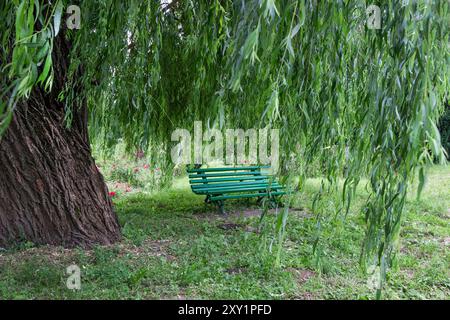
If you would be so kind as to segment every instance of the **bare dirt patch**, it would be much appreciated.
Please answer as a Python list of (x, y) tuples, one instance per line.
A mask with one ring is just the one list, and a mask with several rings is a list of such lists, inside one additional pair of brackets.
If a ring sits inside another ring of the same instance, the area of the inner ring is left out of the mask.
[(404, 272), (405, 276), (409, 279), (413, 279), (415, 274), (415, 272), (413, 270), (409, 269), (405, 269)]
[(316, 300), (317, 298), (314, 294), (309, 292), (304, 292), (306, 293), (302, 293), (300, 296), (296, 297), (296, 300)]
[(73, 249), (67, 249), (62, 247), (52, 246), (41, 246), (22, 250), (18, 252), (10, 253), (0, 254), (0, 266), (4, 264), (9, 264), (11, 265), (27, 261), (37, 258), (41, 260), (57, 264), (67, 263), (73, 260), (77, 252)]
[(450, 208), (448, 208), (446, 212), (443, 213), (443, 218), (446, 219), (450, 219)]
[(226, 268), (225, 272), (232, 275), (240, 274), (246, 272), (247, 268), (243, 267), (235, 267), (227, 269)]
[(446, 247), (450, 248), (450, 237), (447, 237), (442, 240), (442, 245), (443, 243), (444, 247)]
[[(231, 215), (237, 216), (250, 217), (259, 217), (262, 215), (263, 211), (262, 209), (243, 209), (245, 210), (232, 212)], [(289, 210), (289, 214), (291, 214), (297, 217), (304, 218), (309, 218), (313, 217), (313, 215), (302, 208), (290, 208)], [(268, 210), (268, 214), (270, 214), (274, 215), (277, 213), (277, 209), (272, 209)], [(280, 208), (279, 207), (278, 212), (280, 212), (284, 208)]]
[(287, 270), (292, 273), (295, 277), (299, 285), (303, 284), (311, 278), (315, 276), (316, 276), (316, 272), (312, 271), (312, 270), (297, 268), (288, 268)]
[(229, 223), (222, 223), (224, 224), (219, 224), (218, 227), (219, 228), (223, 230), (229, 231), (232, 230), (238, 230), (243, 228), (245, 226), (241, 224)]
[(172, 242), (169, 240), (159, 240), (145, 239), (141, 245), (137, 246), (131, 243), (126, 243), (122, 242), (116, 246), (119, 250), (119, 256), (122, 256), (132, 254), (135, 258), (144, 257), (150, 257), (148, 256), (157, 257), (163, 257), (170, 261), (176, 260), (176, 257), (170, 254), (168, 248)]
[[(196, 214), (196, 217), (201, 218), (210, 219), (208, 220), (227, 219), (236, 217), (247, 218), (256, 217), (260, 217), (263, 213), (263, 209), (257, 208), (246, 208), (242, 209), (239, 209), (231, 211), (227, 211), (225, 215), (218, 214), (217, 211), (212, 211), (208, 210), (208, 211), (200, 214)], [(314, 215), (305, 209), (301, 208), (289, 208), (289, 214), (301, 218), (312, 218)], [(269, 209), (267, 213), (270, 215), (274, 215), (278, 212), (276, 209)], [(279, 208), (278, 211), (279, 213), (283, 208)]]
[[(20, 252), (4, 253), (0, 252), (0, 267), (7, 264), (14, 265), (32, 259), (38, 259), (44, 262), (49, 262), (53, 264), (65, 265), (74, 264), (77, 262), (78, 258), (79, 249), (70, 249), (54, 246), (40, 246), (18, 251)], [(131, 243), (123, 242), (108, 246), (102, 246), (96, 248), (109, 248), (118, 250), (117, 256), (119, 257), (127, 255), (130, 255), (134, 258), (147, 257), (151, 256), (156, 257), (163, 257), (170, 261), (176, 260), (176, 257), (170, 254), (168, 248), (170, 244), (170, 240), (156, 240), (146, 239), (139, 247)], [(94, 258), (94, 249), (83, 249), (83, 253), (90, 259)]]

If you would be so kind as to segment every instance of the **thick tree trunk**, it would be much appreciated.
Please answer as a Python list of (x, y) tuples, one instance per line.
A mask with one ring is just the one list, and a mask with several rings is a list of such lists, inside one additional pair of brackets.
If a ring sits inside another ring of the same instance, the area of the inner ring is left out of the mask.
[(0, 246), (4, 247), (18, 241), (25, 240), (40, 244), (62, 245), (69, 247), (79, 245), (89, 247), (95, 244), (110, 244), (120, 239), (120, 230), (117, 218), (113, 211), (107, 188), (102, 177), (93, 160), (87, 134), (87, 112), (84, 104), (74, 111), (74, 121), (71, 128), (67, 129), (64, 123), (64, 105), (57, 100), (58, 94), (63, 87), (67, 72), (69, 47), (62, 35), (56, 41), (53, 56), (55, 71), (55, 79), (53, 91), (48, 94), (37, 88), (28, 100), (19, 104), (16, 109), (13, 120), (5, 135), (0, 139)]

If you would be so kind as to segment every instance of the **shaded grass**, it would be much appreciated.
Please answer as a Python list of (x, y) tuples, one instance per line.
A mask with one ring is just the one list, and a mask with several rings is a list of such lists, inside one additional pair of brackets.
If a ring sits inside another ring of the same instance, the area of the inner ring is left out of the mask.
[[(316, 221), (311, 210), (312, 199), (319, 186), (319, 179), (309, 180), (303, 194), (297, 196), (294, 207), (303, 207), (290, 213), (280, 268), (274, 268), (273, 231), (276, 218), (274, 214), (268, 215), (261, 226), (258, 216), (242, 214), (256, 208), (253, 201), (226, 201), (227, 217), (218, 215), (214, 207), (204, 205), (203, 198), (191, 193), (185, 179), (179, 179), (172, 189), (154, 194), (147, 194), (137, 191), (114, 200), (124, 238), (121, 243), (107, 247), (98, 247), (93, 250), (69, 249), (50, 247), (35, 247), (31, 244), (23, 244), (7, 251), (0, 251), (0, 298), (8, 299), (184, 299), (373, 299), (374, 291), (358, 264), (364, 229), (363, 219), (359, 212), (366, 194), (362, 185), (347, 218), (330, 219), (321, 235), (320, 256), (313, 255), (312, 244), (316, 235)], [(401, 246), (396, 266), (388, 272), (384, 297), (392, 299), (448, 299), (450, 295), (450, 171), (448, 167), (432, 167), (421, 199), (417, 201), (413, 187), (410, 193), (403, 224)], [(66, 268), (73, 263), (81, 267), (83, 289), (73, 292), (66, 288)], [(331, 194), (328, 202), (325, 198), (325, 211), (332, 215), (335, 209)], [(256, 232), (260, 226), (263, 232)]]

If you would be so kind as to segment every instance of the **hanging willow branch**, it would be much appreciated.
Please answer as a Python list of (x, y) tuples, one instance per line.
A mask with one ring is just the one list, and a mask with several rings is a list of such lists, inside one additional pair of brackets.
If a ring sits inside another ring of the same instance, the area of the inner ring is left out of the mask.
[[(370, 193), (364, 211), (367, 228), (361, 259), (362, 264), (378, 265), (383, 273), (395, 254), (405, 197), (409, 183), (418, 168), (422, 187), (424, 176), (423, 166), (434, 159), (444, 159), (436, 123), (449, 87), (449, 1), (384, 1), (379, 3), (382, 23), (380, 31), (367, 28), (366, 6), (372, 3), (362, 1), (268, 0), (236, 1), (228, 0), (178, 1), (172, 5), (162, 5), (157, 1), (94, 0), (81, 3), (82, 29), (61, 35), (73, 38), (71, 75), (81, 67), (84, 71), (82, 78), (71, 77), (61, 97), (66, 101), (68, 118), (75, 99), (88, 99), (91, 117), (90, 134), (107, 148), (115, 145), (120, 137), (131, 147), (150, 148), (150, 153), (164, 163), (170, 176), (169, 152), (161, 152), (161, 146), (167, 148), (172, 131), (178, 127), (190, 129), (196, 119), (218, 127), (277, 127), (281, 129), (282, 173), (295, 172), (303, 177), (313, 158), (321, 161), (328, 181), (335, 183), (345, 168), (342, 200), (347, 211), (361, 176), (368, 176)], [(55, 19), (63, 2), (30, 0), (1, 3), (2, 27), (2, 73), (9, 69), (9, 81), (1, 80), (2, 98), (14, 97), (0, 106), (0, 131), (5, 129), (15, 100), (27, 96), (32, 87), (41, 83), (51, 90), (51, 59), (47, 66), (55, 33)], [(83, 85), (83, 92), (73, 92), (74, 83)], [(15, 42), (13, 55), (7, 48), (12, 38)], [(291, 168), (293, 154), (297, 171)], [(9, 32), (14, 23), (16, 28), (15, 35)], [(20, 40), (31, 39), (31, 46)]]

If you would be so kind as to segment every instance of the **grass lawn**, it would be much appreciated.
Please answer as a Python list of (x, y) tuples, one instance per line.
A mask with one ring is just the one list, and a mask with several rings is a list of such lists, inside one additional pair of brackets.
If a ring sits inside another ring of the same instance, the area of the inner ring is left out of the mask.
[[(312, 299), (373, 299), (375, 294), (369, 278), (363, 274), (358, 263), (363, 234), (363, 220), (360, 209), (366, 194), (362, 185), (347, 219), (337, 218), (328, 223), (322, 234), (320, 260), (311, 251), (316, 229), (316, 221), (311, 210), (313, 196), (319, 187), (319, 180), (309, 180), (303, 193), (298, 197), (289, 216), (279, 268), (274, 268), (276, 245), (271, 248), (276, 214), (268, 215), (260, 226), (259, 211), (252, 201), (228, 201), (225, 206), (229, 214), (225, 217), (218, 215), (213, 207), (204, 205), (203, 199), (190, 191), (186, 178), (179, 178), (170, 190), (152, 193), (137, 189), (126, 192), (119, 192), (114, 201), (123, 232), (123, 241), (113, 246), (95, 248), (91, 250), (37, 247), (27, 242), (8, 250), (0, 249), (0, 298), (5, 299)], [(389, 271), (383, 297), (390, 299), (450, 299), (450, 168), (437, 166), (429, 169), (428, 180), (420, 200), (416, 200), (415, 193), (412, 189), (407, 204), (397, 265)], [(74, 292), (66, 288), (66, 268), (73, 263), (81, 267), (81, 290)], [(331, 218), (334, 214), (333, 202), (325, 210)], [(110, 189), (118, 188), (120, 184), (110, 181)]]

